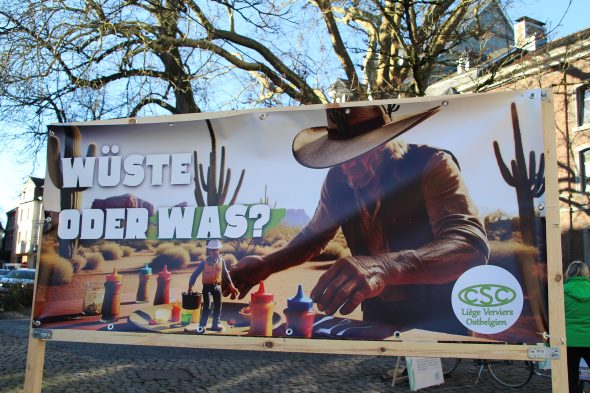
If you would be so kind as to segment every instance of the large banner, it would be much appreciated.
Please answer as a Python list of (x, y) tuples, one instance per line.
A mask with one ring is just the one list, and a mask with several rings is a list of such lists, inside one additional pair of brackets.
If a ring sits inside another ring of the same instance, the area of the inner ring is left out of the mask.
[(260, 336), (370, 340), (393, 340), (416, 337), (449, 341), (503, 341), (513, 343), (535, 343), (542, 340), (539, 333), (548, 330), (544, 203), (544, 148), (540, 90), (491, 94), (353, 103), (218, 114), (158, 118), (121, 124), (95, 123), (50, 126), (44, 201), (46, 218), (33, 317), (45, 328), (186, 335), (192, 341), (200, 335)]

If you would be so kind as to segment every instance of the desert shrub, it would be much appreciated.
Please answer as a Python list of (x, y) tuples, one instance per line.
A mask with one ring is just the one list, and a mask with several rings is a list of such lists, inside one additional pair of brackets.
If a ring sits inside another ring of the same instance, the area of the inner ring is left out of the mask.
[(236, 239), (227, 242), (222, 249), (222, 253), (227, 253), (232, 254), (239, 260), (248, 255), (253, 255), (258, 253), (257, 250), (260, 239)]
[(156, 248), (155, 253), (158, 255), (162, 254), (167, 249), (175, 246), (175, 244), (171, 242), (163, 242), (165, 243), (160, 243)]
[(41, 254), (41, 259), (39, 269), (39, 277), (38, 281), (40, 285), (60, 286), (69, 284), (72, 280), (74, 269), (71, 262), (64, 258), (54, 253)]
[(86, 258), (79, 254), (77, 254), (72, 257), (71, 265), (72, 263), (73, 271), (76, 273), (85, 268), (86, 264)]
[(204, 247), (200, 247), (195, 243), (182, 243), (180, 246), (184, 248), (188, 251), (190, 258), (191, 261), (197, 261), (202, 260), (205, 258), (206, 252)]
[(224, 260), (228, 269), (238, 264), (238, 259), (232, 254), (224, 254), (223, 257)]
[(512, 237), (514, 229), (513, 223), (513, 219), (503, 212), (499, 210), (497, 210), (487, 215), (484, 219), (484, 225), (486, 230), (487, 236), (489, 240), (501, 240), (505, 241), (510, 239)]
[(160, 254), (155, 256), (150, 265), (154, 272), (160, 272), (166, 264), (168, 270), (174, 270), (183, 268), (187, 266), (190, 261), (190, 257), (188, 251), (184, 248), (180, 246), (173, 246), (165, 249)]
[(97, 252), (91, 252), (84, 255), (86, 259), (86, 265), (83, 270), (96, 270), (100, 268), (100, 267), (104, 262), (104, 258), (102, 254)]
[(117, 260), (122, 258), (123, 256), (123, 251), (120, 246), (116, 243), (112, 242), (106, 242), (101, 245), (100, 250), (100, 251), (103, 256), (105, 260)]
[(222, 244), (222, 248), (220, 249), (220, 253), (224, 254), (225, 253), (231, 253), (235, 251), (235, 242), (239, 242), (241, 240), (231, 240), (233, 241), (223, 242)]
[(105, 241), (98, 239), (79, 239), (78, 244), (78, 249), (83, 248), (89, 249), (94, 246), (97, 245)]
[(83, 256), (86, 252), (87, 253), (91, 252), (90, 248), (82, 246), (79, 246), (76, 251), (76, 253)]
[(203, 248), (199, 248), (196, 253), (190, 253), (190, 257), (192, 261), (201, 261), (207, 258), (206, 250)]
[(134, 250), (132, 247), (128, 246), (125, 245), (120, 247), (123, 253), (124, 258), (125, 257), (128, 257), (132, 255), (134, 251)]
[(150, 240), (142, 239), (130, 239), (128, 240), (122, 240), (120, 243), (125, 246), (131, 247), (133, 249), (137, 251), (150, 250), (153, 248)]
[(283, 241), (288, 242), (298, 233), (300, 229), (298, 228), (280, 225), (267, 231), (263, 237), (262, 242), (265, 245), (273, 245), (279, 241)]
[[(519, 279), (522, 275), (522, 268), (531, 262), (537, 262), (538, 250), (536, 247), (528, 245), (515, 241), (490, 241), (490, 255), (488, 264), (498, 266), (507, 270)], [(528, 272), (528, 273), (540, 275), (546, 274), (540, 270)], [(540, 268), (540, 264), (534, 263), (534, 268)]]
[(526, 255), (535, 256), (535, 258), (538, 253), (538, 249), (536, 247), (513, 241), (490, 241), (490, 261), (494, 260), (499, 261), (507, 259), (512, 259), (518, 256)]
[(145, 240), (146, 243), (151, 250), (154, 250), (161, 242), (160, 240), (150, 239), (149, 240)]

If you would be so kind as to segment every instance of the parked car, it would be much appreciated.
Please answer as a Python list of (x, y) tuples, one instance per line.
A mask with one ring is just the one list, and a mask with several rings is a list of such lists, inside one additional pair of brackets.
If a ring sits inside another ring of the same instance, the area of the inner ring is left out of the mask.
[(10, 272), (10, 270), (8, 269), (0, 269), (0, 278), (1, 278)]
[(1, 276), (0, 281), (0, 293), (7, 292), (10, 286), (19, 285), (24, 287), (29, 285), (32, 286), (34, 285), (35, 275), (35, 269), (20, 269), (9, 271), (7, 275)]

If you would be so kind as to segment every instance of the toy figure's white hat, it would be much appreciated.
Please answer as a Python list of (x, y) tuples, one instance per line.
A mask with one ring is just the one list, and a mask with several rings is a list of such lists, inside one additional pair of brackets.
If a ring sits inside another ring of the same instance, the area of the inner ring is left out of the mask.
[(207, 249), (221, 249), (222, 245), (221, 241), (217, 239), (209, 240), (206, 246)]

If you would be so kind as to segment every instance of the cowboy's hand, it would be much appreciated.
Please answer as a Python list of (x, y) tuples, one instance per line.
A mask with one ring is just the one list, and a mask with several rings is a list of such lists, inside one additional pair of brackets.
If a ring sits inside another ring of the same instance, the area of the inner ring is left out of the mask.
[(331, 315), (340, 309), (341, 314), (349, 314), (366, 299), (379, 295), (385, 287), (387, 272), (386, 266), (379, 257), (361, 256), (352, 256), (338, 259), (331, 268), (322, 275), (310, 295), (313, 301), (317, 303), (319, 310)]
[(231, 269), (230, 273), (235, 286), (239, 292), (239, 299), (244, 298), (249, 291), (256, 285), (267, 278), (269, 275), (263, 260), (260, 256), (253, 255), (251, 256), (247, 256), (241, 259), (236, 266)]

